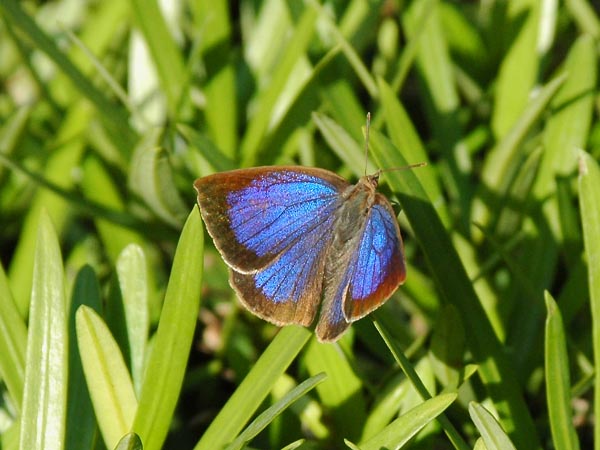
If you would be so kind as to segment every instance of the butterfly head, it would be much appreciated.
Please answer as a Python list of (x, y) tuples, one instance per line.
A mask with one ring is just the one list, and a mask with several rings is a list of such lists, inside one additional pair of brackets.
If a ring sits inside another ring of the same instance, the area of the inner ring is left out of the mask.
[(376, 170), (378, 171), (371, 175), (368, 175), (367, 177), (368, 179), (370, 184), (376, 189), (378, 187), (379, 183), (379, 179), (382, 172), (381, 170)]

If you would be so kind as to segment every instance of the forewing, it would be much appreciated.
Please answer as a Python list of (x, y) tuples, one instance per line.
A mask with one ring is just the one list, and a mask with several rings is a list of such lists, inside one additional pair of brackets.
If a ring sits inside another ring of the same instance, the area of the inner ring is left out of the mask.
[(406, 274), (402, 240), (395, 215), (388, 201), (381, 194), (377, 194), (375, 203), (370, 210), (357, 247), (332, 295), (325, 300), (317, 328), (317, 335), (321, 341), (336, 341), (352, 322), (364, 316), (383, 304), (404, 281)]
[(348, 185), (344, 179), (328, 171), (290, 166), (286, 167), (263, 167), (219, 173), (196, 180), (194, 185), (198, 193), (198, 203), (206, 226), (225, 262), (234, 270), (241, 273), (252, 273), (260, 270), (271, 263), (310, 230), (317, 228), (333, 211), (337, 204), (339, 191)]
[(331, 236), (334, 213), (339, 204), (339, 192), (349, 185), (344, 179), (326, 170), (295, 167), (265, 167), (234, 171), (214, 175), (197, 180), (195, 186), (198, 192), (198, 201), (205, 224), (223, 258), (231, 268), (230, 281), (243, 304), (257, 315), (279, 325), (290, 323), (311, 324), (320, 301), (325, 257)]

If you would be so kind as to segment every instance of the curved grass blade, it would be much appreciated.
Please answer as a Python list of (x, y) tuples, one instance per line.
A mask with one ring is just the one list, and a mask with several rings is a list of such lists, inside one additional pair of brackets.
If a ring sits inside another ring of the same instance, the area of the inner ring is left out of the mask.
[(90, 307), (83, 305), (78, 310), (76, 314), (76, 324), (78, 344), (88, 388), (98, 423), (105, 443), (108, 448), (113, 448), (123, 435), (129, 432), (138, 406), (131, 378), (120, 350), (109, 329), (100, 316)]
[[(390, 87), (384, 80), (380, 78), (378, 84), (380, 92), (380, 100), (382, 105), (386, 128), (392, 142), (412, 163), (423, 162), (431, 163), (424, 146), (407, 112)], [(428, 196), (431, 200), (442, 221), (445, 225), (451, 223), (445, 199), (442, 193), (435, 171), (430, 167), (426, 170), (417, 170), (415, 174), (423, 186)]]
[(285, 371), (302, 349), (312, 334), (309, 330), (298, 326), (287, 326), (282, 329), (256, 362), (250, 371), (211, 424), (193, 450), (210, 450), (221, 447), (234, 439), (264, 400), (278, 379)]
[(426, 401), (407, 412), (391, 423), (375, 436), (359, 445), (360, 450), (399, 449), (405, 444), (424, 427), (437, 417), (454, 402), (457, 397), (457, 393), (445, 393), (437, 396)]
[(121, 439), (115, 447), (114, 450), (143, 450), (142, 442), (140, 438), (137, 434), (133, 433), (129, 433), (124, 436)]
[(174, 227), (179, 227), (187, 215), (187, 208), (174, 184), (172, 169), (169, 163), (166, 151), (158, 146), (158, 132), (150, 132), (136, 147), (131, 163), (128, 183), (132, 191), (138, 194), (157, 215), (163, 220)]
[(364, 146), (359, 145), (355, 139), (342, 127), (332, 119), (323, 114), (317, 112), (313, 112), (312, 117), (314, 122), (317, 126), (330, 147), (340, 158), (357, 176), (361, 176), (365, 173), (374, 173), (376, 169), (373, 164), (368, 161), (365, 169), (365, 161)]
[(328, 377), (325, 373), (321, 373), (306, 380), (293, 389), (280, 400), (274, 404), (262, 413), (236, 438), (234, 442), (227, 446), (225, 450), (235, 450), (242, 449), (244, 445), (259, 434), (263, 430), (278, 416), (293, 403), (311, 390)]
[(491, 413), (486, 408), (479, 404), (472, 401), (469, 405), (469, 413), (481, 435), (485, 444), (486, 450), (516, 450), (516, 448), (500, 425)]
[(579, 450), (579, 443), (573, 424), (571, 401), (571, 391), (569, 371), (569, 360), (567, 350), (567, 346), (561, 313), (550, 293), (545, 292), (547, 315), (545, 331), (545, 374), (548, 411), (554, 448), (568, 450)]
[[(522, 160), (519, 156), (521, 145), (527, 134), (542, 116), (551, 100), (566, 80), (567, 76), (563, 74), (558, 76), (544, 86), (533, 100), (527, 106), (512, 128), (508, 131), (488, 154), (481, 172), (482, 186), (488, 189), (494, 190), (495, 194), (501, 197), (505, 195), (514, 179), (515, 171), (521, 167)], [(476, 199), (473, 208), (473, 221), (484, 226), (488, 224), (493, 209), (494, 216), (501, 212), (501, 208), (491, 204), (491, 200), (485, 203), (480, 199)]]

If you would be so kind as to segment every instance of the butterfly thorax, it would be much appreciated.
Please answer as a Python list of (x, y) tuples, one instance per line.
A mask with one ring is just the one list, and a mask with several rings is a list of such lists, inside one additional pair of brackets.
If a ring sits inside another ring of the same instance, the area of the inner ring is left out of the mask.
[(340, 288), (344, 268), (348, 266), (350, 260), (355, 253), (359, 245), (361, 236), (367, 220), (369, 212), (373, 205), (375, 200), (377, 182), (378, 176), (365, 176), (360, 179), (357, 184), (348, 186), (340, 197), (339, 207), (335, 213), (334, 224), (332, 228), (334, 231), (328, 253), (324, 283), (326, 290), (336, 290)]
[(376, 189), (379, 176), (373, 175), (360, 178), (357, 184), (348, 186), (340, 197), (339, 207), (336, 212), (334, 231), (336, 229), (336, 235), (334, 235), (334, 243), (336, 238), (342, 245), (353, 238), (357, 237), (357, 232), (363, 228), (367, 218), (368, 213), (375, 200)]

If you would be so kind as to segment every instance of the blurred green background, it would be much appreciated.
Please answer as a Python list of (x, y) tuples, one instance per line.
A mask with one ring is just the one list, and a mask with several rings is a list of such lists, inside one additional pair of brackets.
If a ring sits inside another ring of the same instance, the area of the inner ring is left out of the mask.
[[(600, 434), (593, 420), (600, 415), (600, 376), (594, 365), (600, 348), (600, 128), (598, 124), (598, 4), (584, 0), (481, 0), (226, 1), (72, 0), (42, 2), (2, 0), (0, 8), (0, 449), (196, 448), (266, 448), (556, 449), (600, 448)], [(377, 313), (354, 324), (338, 344), (318, 344), (309, 330), (294, 326), (279, 330), (242, 309), (227, 281), (227, 269), (204, 232), (195, 204), (194, 179), (215, 172), (259, 165), (290, 164), (323, 167), (354, 181), (365, 172), (363, 129), (367, 110), (373, 115), (367, 172), (427, 161), (427, 167), (383, 174), (381, 189), (398, 207), (408, 266), (406, 283)]]

